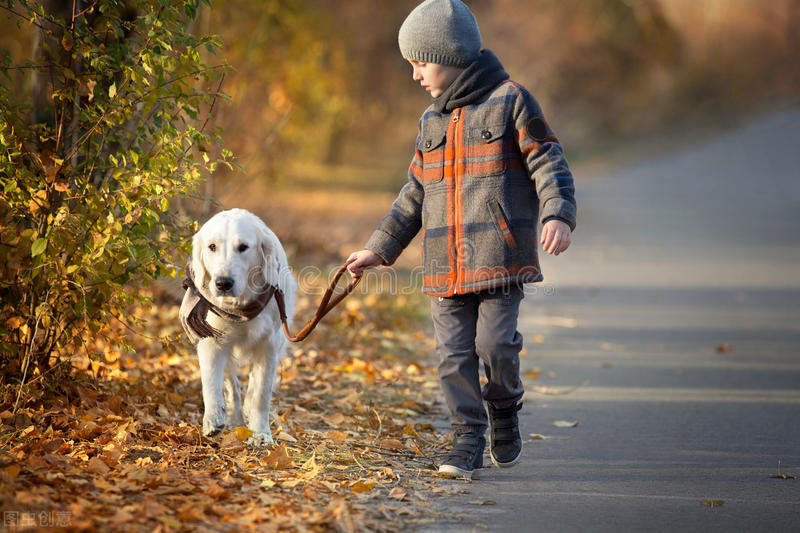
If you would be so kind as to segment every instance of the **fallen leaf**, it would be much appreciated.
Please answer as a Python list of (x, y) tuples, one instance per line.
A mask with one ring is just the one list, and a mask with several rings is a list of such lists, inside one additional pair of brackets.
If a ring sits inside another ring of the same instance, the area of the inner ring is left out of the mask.
[(530, 436), (533, 440), (543, 440), (547, 437), (542, 436), (544, 435), (532, 433)]
[(777, 470), (776, 474), (771, 475), (770, 478), (782, 479), (786, 480), (787, 479), (795, 479), (795, 476), (789, 474), (785, 474), (781, 473), (781, 460), (778, 460), (778, 463)]
[(532, 386), (528, 389), (541, 394), (550, 395), (564, 395), (569, 394), (582, 387), (590, 384), (591, 380), (587, 379), (578, 386), (570, 387), (562, 387), (540, 386)]
[(199, 521), (204, 520), (204, 514), (202, 508), (196, 505), (188, 504), (178, 509), (178, 519), (184, 522)]
[(325, 433), (325, 437), (330, 441), (337, 444), (344, 442), (346, 440), (347, 436), (345, 433), (337, 430), (331, 430)]
[(365, 493), (371, 491), (374, 487), (376, 483), (374, 480), (368, 480), (362, 481), (360, 480), (351, 485), (351, 490), (356, 493)]
[(19, 474), (21, 470), (20, 466), (16, 464), (12, 464), (5, 467), (4, 468), (5, 473), (9, 475), (12, 479), (16, 478)]
[(110, 521), (114, 523), (119, 524), (130, 522), (134, 520), (135, 516), (128, 511), (122, 508), (118, 508), (115, 513), (115, 514), (110, 517)]
[(534, 369), (529, 371), (524, 374), (524, 377), (528, 379), (538, 380), (540, 376), (541, 370), (542, 369), (538, 367)]
[(730, 352), (732, 349), (731, 345), (727, 344), (722, 344), (718, 345), (715, 349), (716, 353), (721, 354)]
[(399, 450), (404, 448), (403, 443), (398, 439), (393, 439), (383, 439), (379, 441), (379, 446), (393, 450)]
[(468, 504), (475, 505), (496, 505), (496, 501), (487, 499), (488, 500), (473, 500), (468, 502)]
[(93, 473), (103, 475), (109, 473), (110, 469), (101, 459), (95, 456), (90, 459), (87, 466), (86, 470)]
[(97, 477), (99, 478), (93, 480), (94, 486), (98, 489), (104, 492), (120, 492), (120, 490), (117, 486), (110, 483), (102, 477)]
[(141, 510), (146, 517), (153, 518), (161, 516), (167, 513), (168, 509), (163, 505), (156, 500), (153, 496), (148, 494), (143, 498)]
[(266, 458), (262, 460), (262, 464), (274, 469), (279, 469), (290, 468), (295, 466), (288, 454), (285, 445), (282, 444), (272, 451)]
[(395, 500), (401, 501), (408, 497), (408, 493), (399, 487), (394, 487), (389, 493), (388, 497)]
[(296, 443), (299, 441), (297, 439), (288, 433), (284, 431), (280, 431), (274, 438), (277, 440), (281, 440), (294, 443)]
[(701, 505), (705, 505), (710, 507), (711, 508), (720, 506), (724, 505), (724, 500), (704, 500), (700, 502)]
[(345, 420), (345, 416), (340, 413), (336, 413), (330, 417), (326, 420), (326, 423), (333, 426), (338, 426), (342, 424)]
[(561, 420), (553, 422), (553, 425), (557, 427), (568, 428), (577, 427), (579, 423), (578, 421), (570, 422), (572, 421), (566, 421)]
[(252, 436), (253, 431), (246, 427), (241, 426), (236, 428), (235, 429), (235, 433), (237, 438), (239, 442), (243, 442)]
[(242, 440), (241, 442), (236, 431), (225, 431), (222, 435), (220, 442), (220, 447), (227, 450), (230, 449), (238, 449), (243, 447)]
[(207, 488), (203, 493), (216, 500), (222, 500), (230, 498), (230, 491), (226, 489), (215, 483)]
[(300, 469), (308, 470), (300, 476), (305, 480), (310, 480), (316, 477), (320, 472), (322, 468), (318, 464), (316, 461), (316, 454), (314, 453), (311, 458), (302, 465)]

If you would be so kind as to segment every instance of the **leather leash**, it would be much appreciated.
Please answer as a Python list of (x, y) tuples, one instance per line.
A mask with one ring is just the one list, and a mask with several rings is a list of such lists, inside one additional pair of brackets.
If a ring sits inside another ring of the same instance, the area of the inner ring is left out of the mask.
[(287, 319), (283, 292), (277, 289), (274, 294), (283, 326), (283, 330), (287, 339), (292, 342), (298, 342), (304, 340), (313, 330), (320, 321), (338, 304), (353, 291), (360, 281), (361, 277), (354, 278), (345, 288), (344, 291), (331, 298), (339, 280), (346, 270), (351, 261), (347, 261), (340, 266), (330, 283), (313, 317), (296, 335), (292, 335), (287, 324)]

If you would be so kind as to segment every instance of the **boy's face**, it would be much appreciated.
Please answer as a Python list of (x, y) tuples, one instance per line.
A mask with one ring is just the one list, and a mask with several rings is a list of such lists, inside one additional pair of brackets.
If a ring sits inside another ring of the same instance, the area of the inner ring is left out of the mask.
[(448, 66), (432, 63), (427, 63), (414, 60), (408, 60), (412, 66), (413, 72), (412, 79), (419, 82), (426, 91), (430, 92), (432, 97), (437, 98), (451, 85), (464, 69), (459, 67)]

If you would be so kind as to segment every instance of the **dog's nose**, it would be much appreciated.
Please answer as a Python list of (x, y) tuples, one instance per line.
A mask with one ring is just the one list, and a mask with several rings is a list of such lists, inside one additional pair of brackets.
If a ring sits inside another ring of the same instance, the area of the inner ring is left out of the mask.
[(234, 286), (234, 282), (233, 278), (229, 277), (218, 277), (215, 282), (217, 289), (223, 292), (227, 292), (231, 290)]

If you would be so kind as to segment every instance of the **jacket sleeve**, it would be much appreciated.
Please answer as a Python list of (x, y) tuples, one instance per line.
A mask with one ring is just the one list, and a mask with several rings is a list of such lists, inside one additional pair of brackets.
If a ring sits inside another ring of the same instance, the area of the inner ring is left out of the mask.
[(528, 173), (534, 183), (540, 204), (540, 220), (543, 225), (549, 218), (557, 218), (567, 223), (571, 230), (575, 229), (577, 212), (574, 191), (573, 177), (568, 165), (561, 145), (546, 120), (538, 103), (530, 93), (522, 89), (517, 98), (514, 110), (514, 118), (518, 144)]
[(365, 245), (365, 248), (371, 250), (384, 260), (384, 264), (392, 265), (401, 253), (405, 249), (421, 228), (422, 209), (424, 190), (420, 181), (422, 173), (422, 152), (416, 147), (414, 157), (409, 168), (408, 181), (401, 190), (397, 198), (394, 202), (390, 213), (385, 216)]

